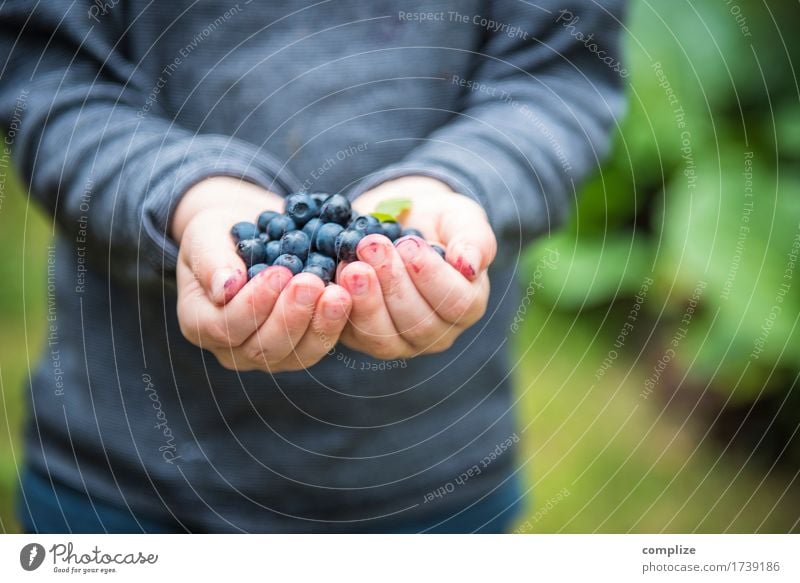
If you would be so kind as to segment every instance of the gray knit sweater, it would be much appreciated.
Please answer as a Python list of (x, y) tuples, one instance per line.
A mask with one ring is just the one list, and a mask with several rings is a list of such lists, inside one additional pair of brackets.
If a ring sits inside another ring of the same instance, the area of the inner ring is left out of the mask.
[[(579, 180), (595, 168), (607, 148), (610, 130), (623, 105), (618, 48), (622, 2), (489, 0), (438, 1), (140, 0), (11, 1), (0, 4), (0, 124), (9, 129), (7, 146), (32, 196), (53, 216), (57, 227), (49, 262), (47, 342), (32, 381), (26, 460), (34, 469), (96, 498), (156, 516), (173, 517), (191, 531), (338, 531), (427, 518), (478, 501), (514, 473), (516, 436), (507, 335), (520, 298), (514, 271), (524, 245), (556, 226), (568, 211)], [(310, 370), (276, 375), (231, 372), (180, 336), (174, 279), (177, 247), (166, 235), (168, 219), (182, 193), (195, 182), (213, 175), (234, 175), (283, 194), (300, 189), (358, 194), (381, 181), (406, 174), (433, 175), (484, 204), (501, 243), (488, 314), (443, 354), (385, 363), (339, 347)]]

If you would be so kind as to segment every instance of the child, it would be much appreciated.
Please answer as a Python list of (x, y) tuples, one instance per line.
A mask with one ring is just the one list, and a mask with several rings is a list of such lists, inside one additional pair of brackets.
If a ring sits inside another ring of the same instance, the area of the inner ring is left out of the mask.
[[(0, 9), (0, 121), (16, 129), (8, 141), (21, 175), (57, 225), (51, 268), (47, 347), (33, 376), (19, 508), (24, 529), (34, 532), (503, 532), (517, 516), (521, 505), (507, 332), (520, 300), (514, 273), (523, 246), (558, 223), (568, 211), (578, 180), (597, 165), (622, 102), (618, 49), (621, 3), (500, 1), (424, 2), (287, 1), (115, 2), (51, 0), (5, 4)], [(380, 236), (370, 235), (327, 288), (318, 277), (272, 266), (248, 283), (229, 233), (231, 225), (269, 209), (282, 211), (283, 196), (296, 191), (345, 193), (359, 213), (370, 213), (381, 200), (401, 196), (413, 200), (405, 224), (447, 249), (444, 262), (422, 238), (405, 238), (396, 246)]]

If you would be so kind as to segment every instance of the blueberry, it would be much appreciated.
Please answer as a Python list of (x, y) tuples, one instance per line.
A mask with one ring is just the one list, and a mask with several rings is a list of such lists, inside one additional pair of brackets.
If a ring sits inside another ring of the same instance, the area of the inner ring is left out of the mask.
[(388, 237), (391, 241), (395, 241), (397, 239), (401, 236), (402, 228), (399, 223), (387, 221), (380, 224), (383, 230), (383, 234)]
[(279, 240), (269, 241), (266, 245), (266, 263), (272, 265), (279, 255), (281, 255), (281, 244)]
[(258, 229), (262, 232), (266, 232), (268, 224), (274, 218), (280, 215), (280, 213), (273, 211), (264, 211), (259, 215), (257, 219), (257, 223)]
[(305, 273), (311, 273), (319, 277), (326, 285), (330, 283), (332, 279), (333, 272), (325, 269), (322, 265), (307, 265), (301, 270)]
[(346, 229), (337, 236), (335, 243), (336, 258), (340, 261), (345, 261), (350, 262), (357, 259), (356, 251), (358, 244), (365, 235), (360, 231), (353, 229)]
[(269, 266), (265, 263), (259, 263), (251, 266), (247, 271), (248, 279), (252, 279), (259, 273)]
[(267, 229), (267, 234), (271, 240), (278, 240), (287, 232), (298, 229), (295, 223), (289, 216), (283, 215), (277, 215), (270, 220)]
[(295, 223), (300, 228), (310, 220), (318, 215), (319, 211), (318, 203), (312, 197), (307, 194), (300, 193), (298, 194), (293, 194), (287, 197), (285, 203), (285, 214), (289, 216)]
[(335, 246), (336, 238), (344, 229), (342, 226), (336, 223), (325, 223), (318, 228), (314, 244), (317, 250), (324, 255), (335, 258), (336, 254)]
[(258, 230), (255, 224), (248, 222), (239, 222), (234, 225), (230, 231), (235, 243), (237, 243), (242, 240), (256, 238), (258, 234)]
[(244, 261), (248, 268), (256, 264), (266, 262), (266, 253), (264, 245), (260, 241), (259, 239), (244, 239), (237, 244), (237, 252)]
[(333, 194), (322, 205), (320, 212), (320, 218), (322, 222), (327, 223), (333, 222), (343, 226), (347, 225), (351, 217), (351, 208), (350, 201), (344, 196), (340, 194)]
[(314, 265), (322, 267), (327, 271), (334, 272), (336, 267), (336, 262), (332, 257), (316, 252), (310, 252), (306, 261), (306, 267)]
[(321, 207), (322, 205), (328, 197), (329, 199), (330, 194), (326, 193), (311, 193), (309, 196), (318, 203), (318, 207), (322, 208)]
[(303, 227), (302, 230), (309, 238), (312, 243), (314, 242), (316, 237), (316, 233), (321, 225), (323, 224), (318, 217), (314, 217), (307, 222)]
[(298, 257), (291, 254), (282, 254), (274, 261), (273, 265), (286, 267), (295, 275), (301, 272), (303, 268), (303, 261)]
[(444, 260), (446, 254), (446, 250), (442, 247), (436, 244), (432, 244), (431, 246), (435, 252), (441, 256)]
[(383, 230), (380, 221), (375, 217), (371, 215), (363, 215), (357, 217), (350, 223), (349, 228), (360, 231), (366, 235), (371, 234), (383, 234)]
[(266, 246), (269, 241), (269, 236), (264, 232), (260, 232), (257, 237), (262, 244)]
[(307, 234), (300, 230), (286, 232), (280, 240), (280, 250), (281, 254), (290, 254), (299, 257), (301, 261), (305, 261), (310, 250), (310, 239)]
[(401, 230), (401, 236), (405, 237), (406, 236), (416, 236), (422, 238), (424, 238), (423, 234), (418, 229), (410, 228), (406, 228)]

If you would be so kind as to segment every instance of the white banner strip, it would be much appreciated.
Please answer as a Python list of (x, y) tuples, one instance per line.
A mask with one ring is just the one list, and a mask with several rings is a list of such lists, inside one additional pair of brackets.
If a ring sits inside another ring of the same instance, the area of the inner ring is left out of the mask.
[(175, 581), (314, 581), (354, 583), (433, 581), (479, 582), (532, 581), (674, 581), (767, 582), (800, 581), (800, 537), (791, 535), (302, 535), (0, 535), (0, 582), (92, 579), (118, 582)]

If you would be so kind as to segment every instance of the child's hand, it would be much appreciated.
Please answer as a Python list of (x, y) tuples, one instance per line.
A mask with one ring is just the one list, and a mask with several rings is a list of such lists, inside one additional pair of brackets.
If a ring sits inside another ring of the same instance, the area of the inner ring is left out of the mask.
[(220, 177), (205, 180), (188, 191), (177, 207), (171, 233), (180, 246), (177, 274), (178, 296), (177, 311), (182, 334), (192, 343), (213, 353), (224, 367), (235, 370), (261, 370), (274, 373), (305, 368), (315, 364), (335, 345), (347, 321), (351, 305), (350, 294), (338, 285), (324, 286), (322, 280), (311, 274), (292, 275), (286, 267), (269, 267), (247, 283), (245, 263), (238, 257), (230, 232), (231, 226), (241, 220), (253, 221), (264, 209), (283, 210), (283, 198), (258, 187), (235, 179)]
[(364, 238), (358, 248), (359, 261), (338, 268), (337, 280), (352, 295), (352, 311), (349, 323), (342, 334), (342, 341), (349, 347), (382, 359), (392, 359), (442, 351), (450, 347), (463, 330), (475, 323), (485, 313), (489, 291), (489, 280), (486, 271), (496, 254), (496, 240), (483, 210), (478, 204), (435, 179), (414, 176), (385, 183), (357, 199), (354, 206), (361, 213), (372, 212), (380, 200), (399, 197), (412, 199), (412, 208), (404, 222), (405, 226), (419, 229), (428, 241), (440, 243), (446, 250), (446, 262), (424, 241), (416, 237), (403, 238), (396, 247), (382, 236), (372, 235)]

